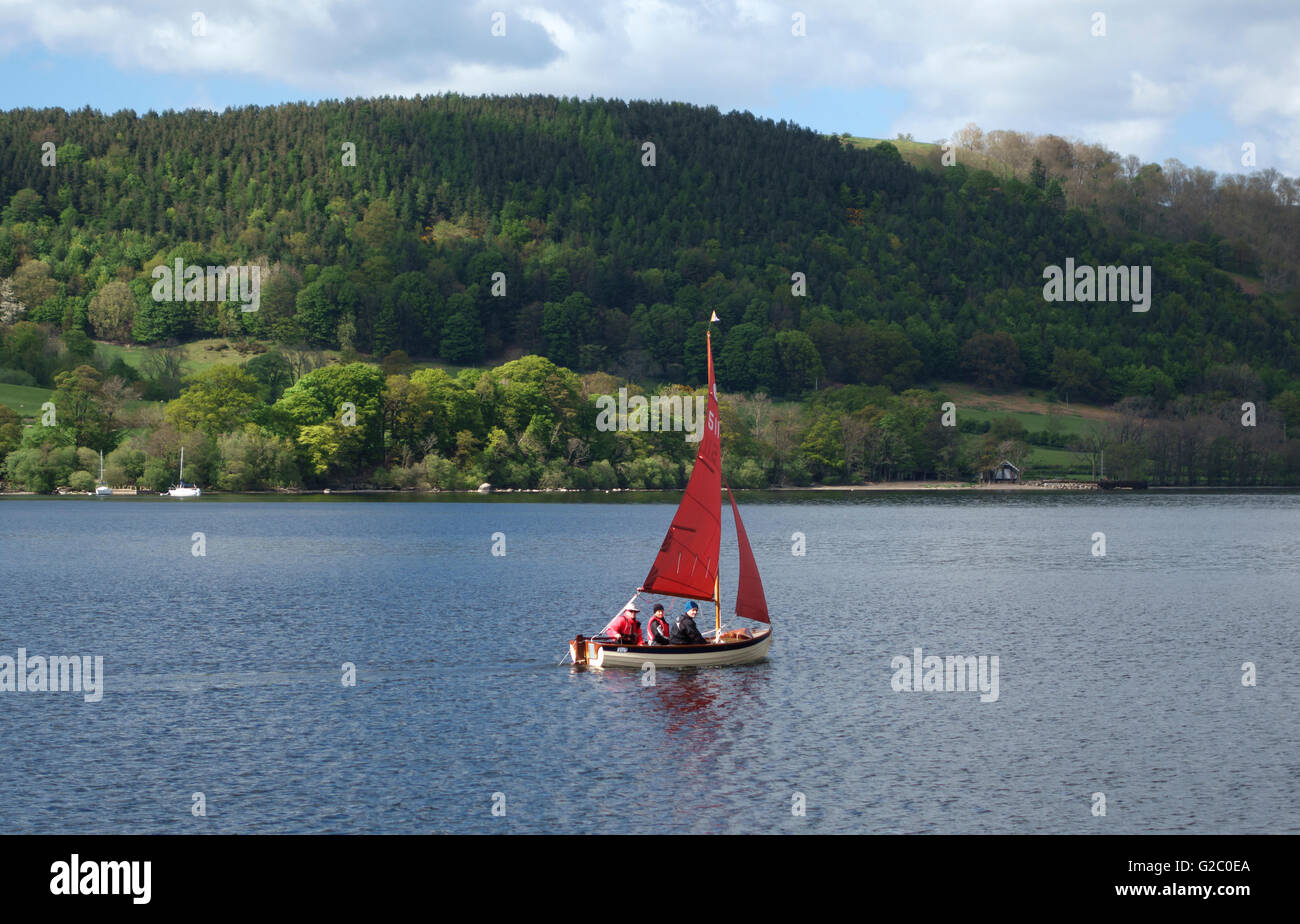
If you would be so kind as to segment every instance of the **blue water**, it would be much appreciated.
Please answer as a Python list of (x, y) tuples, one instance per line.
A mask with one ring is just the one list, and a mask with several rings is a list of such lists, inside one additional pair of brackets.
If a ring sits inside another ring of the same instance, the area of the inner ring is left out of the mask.
[[(571, 636), (600, 629), (646, 575), (677, 498), (613, 503), (463, 499), (459, 501), (0, 499), (0, 654), (102, 655), (106, 693), (96, 704), (73, 692), (0, 692), (0, 825), (5, 832), (1300, 832), (1300, 747), (1296, 744), (1300, 495), (743, 495), (740, 500), (773, 614), (775, 641), (768, 661), (745, 667), (659, 672), (647, 687), (638, 671), (584, 671), (557, 665)], [(919, 647), (927, 654), (999, 656), (999, 699), (986, 703), (971, 692), (894, 692), (890, 659)], [(734, 549), (724, 545), (723, 597), (735, 587)], [(1257, 686), (1242, 686), (1242, 662), (1256, 663)], [(343, 662), (356, 664), (356, 686), (341, 684)], [(1106, 557), (1091, 555), (1097, 531), (1106, 533)], [(792, 555), (793, 533), (806, 535), (806, 556)], [(1096, 792), (1106, 794), (1106, 816), (1091, 814)], [(193, 793), (205, 796), (206, 817), (192, 814)], [(505, 534), (505, 556), (493, 556), (493, 534)], [(192, 555), (195, 531), (204, 533), (205, 556)], [(804, 795), (806, 815), (792, 814), (796, 792)]]

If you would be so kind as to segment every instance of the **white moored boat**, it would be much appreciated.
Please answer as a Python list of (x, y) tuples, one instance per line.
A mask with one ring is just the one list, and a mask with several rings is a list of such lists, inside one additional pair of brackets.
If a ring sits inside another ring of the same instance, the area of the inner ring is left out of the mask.
[(167, 492), (169, 496), (182, 498), (189, 497), (197, 497), (201, 496), (201, 489), (195, 485), (184, 482), (183, 477), (184, 447), (181, 447), (180, 462), (178, 480), (178, 484), (174, 486)]
[(723, 488), (718, 410), (710, 336), (706, 334), (708, 389), (705, 428), (690, 479), (664, 541), (646, 579), (622, 612), (635, 608), (640, 595), (712, 599), (715, 610), (715, 628), (706, 644), (640, 645), (636, 639), (609, 635), (611, 624), (594, 637), (579, 635), (569, 642), (569, 655), (576, 666), (641, 668), (648, 663), (660, 667), (700, 667), (750, 663), (766, 658), (772, 639), (769, 614), (758, 569), (730, 488), (726, 486), (735, 525), (739, 558), (739, 571), (735, 607), (736, 616), (768, 625), (758, 633), (747, 629), (723, 631), (718, 571), (721, 537), (721, 496)]
[(101, 449), (100, 454), (100, 467), (99, 480), (95, 490), (95, 496), (111, 496), (113, 492), (111, 487), (104, 482), (103, 453)]

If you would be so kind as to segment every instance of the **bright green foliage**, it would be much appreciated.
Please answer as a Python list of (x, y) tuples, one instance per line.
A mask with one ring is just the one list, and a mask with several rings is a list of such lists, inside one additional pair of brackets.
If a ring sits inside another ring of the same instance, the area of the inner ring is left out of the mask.
[(813, 474), (819, 481), (834, 482), (842, 475), (844, 455), (843, 435), (839, 419), (831, 413), (823, 413), (814, 423), (802, 441), (800, 447), (812, 469)]
[(354, 427), (344, 427), (335, 422), (299, 427), (297, 442), (301, 456), (308, 471), (318, 477), (334, 472), (346, 471), (354, 467), (363, 450), (361, 430)]
[(285, 392), (275, 407), (299, 428), (294, 435), (302, 451), (305, 469), (317, 475), (340, 470), (350, 471), (359, 466), (379, 461), (383, 453), (383, 397), (385, 382), (381, 371), (362, 363), (323, 367), (307, 374)]
[(165, 418), (180, 430), (200, 430), (213, 437), (241, 427), (249, 418), (252, 411), (260, 402), (261, 387), (257, 379), (238, 366), (224, 364), (214, 366), (189, 378), (180, 396), (167, 405)]

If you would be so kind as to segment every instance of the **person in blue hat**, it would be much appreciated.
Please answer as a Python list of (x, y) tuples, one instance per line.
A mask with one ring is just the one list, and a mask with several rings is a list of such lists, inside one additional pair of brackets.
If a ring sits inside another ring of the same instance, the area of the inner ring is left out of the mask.
[(706, 640), (699, 631), (694, 621), (698, 613), (698, 605), (693, 601), (689, 601), (685, 611), (680, 615), (675, 622), (671, 637), (671, 645), (698, 645), (707, 644)]

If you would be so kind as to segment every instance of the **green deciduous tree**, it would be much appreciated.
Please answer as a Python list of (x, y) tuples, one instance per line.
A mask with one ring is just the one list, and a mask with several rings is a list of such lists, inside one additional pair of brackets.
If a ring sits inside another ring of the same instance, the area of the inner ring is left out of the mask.
[(40, 442), (24, 446), (9, 453), (5, 461), (8, 479), (35, 493), (51, 493), (56, 487), (66, 484), (76, 465), (76, 449), (70, 445), (60, 445), (54, 438)]
[(359, 292), (341, 267), (331, 266), (321, 271), (318, 277), (299, 291), (296, 297), (296, 318), (312, 343), (323, 346), (337, 346), (339, 326), (346, 316), (355, 314), (360, 302)]
[[(384, 377), (380, 371), (361, 362), (320, 368), (305, 375), (282, 395), (275, 407), (300, 429), (295, 435), (307, 454), (307, 460), (311, 470), (321, 475), (321, 466), (347, 469), (378, 461), (383, 455), (383, 406)], [(304, 439), (302, 428), (314, 427)], [(342, 452), (344, 456), (332, 457), (330, 452)]]
[(41, 260), (30, 260), (22, 264), (14, 273), (12, 282), (15, 295), (30, 311), (58, 294), (59, 286), (52, 276), (50, 264)]
[(243, 491), (293, 486), (298, 481), (299, 475), (293, 444), (285, 438), (261, 432), (257, 427), (251, 425), (224, 435), (217, 442), (221, 462), (216, 484), (224, 490)]
[(190, 377), (179, 397), (167, 404), (166, 419), (180, 430), (199, 430), (213, 437), (241, 427), (249, 420), (253, 410), (261, 403), (261, 383), (241, 367), (221, 363)]
[(821, 481), (832, 482), (838, 481), (843, 475), (845, 470), (845, 452), (841, 422), (835, 414), (825, 411), (811, 426), (800, 445), (800, 450), (810, 465), (813, 477)]
[(104, 285), (89, 302), (89, 319), (96, 336), (101, 339), (123, 342), (131, 340), (137, 305), (135, 296), (127, 284), (119, 281), (113, 281)]

